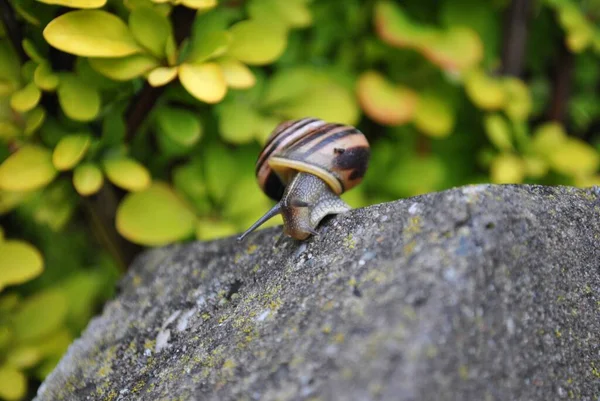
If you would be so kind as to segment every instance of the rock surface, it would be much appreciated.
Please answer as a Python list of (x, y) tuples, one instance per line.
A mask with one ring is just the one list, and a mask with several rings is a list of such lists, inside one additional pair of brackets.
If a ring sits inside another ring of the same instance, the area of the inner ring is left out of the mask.
[(465, 187), (355, 210), (333, 218), (320, 227), (320, 236), (301, 243), (286, 238), (276, 245), (280, 227), (261, 230), (240, 244), (232, 238), (212, 242), (177, 245), (149, 251), (140, 256), (122, 282), (120, 295), (96, 317), (40, 388), (36, 400), (422, 400), (600, 400), (600, 191), (562, 187), (481, 185)]

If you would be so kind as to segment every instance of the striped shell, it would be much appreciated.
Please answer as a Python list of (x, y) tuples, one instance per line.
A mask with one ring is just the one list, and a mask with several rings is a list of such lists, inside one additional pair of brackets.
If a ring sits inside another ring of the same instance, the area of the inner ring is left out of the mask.
[(266, 143), (256, 163), (256, 177), (262, 190), (271, 198), (275, 200), (281, 199), (286, 186), (298, 171), (312, 173), (325, 181), (332, 189), (338, 195), (352, 188), (360, 183), (367, 169), (370, 156), (370, 146), (364, 134), (354, 127), (342, 124), (330, 123), (314, 118), (305, 118), (284, 122), (277, 126), (268, 138)]

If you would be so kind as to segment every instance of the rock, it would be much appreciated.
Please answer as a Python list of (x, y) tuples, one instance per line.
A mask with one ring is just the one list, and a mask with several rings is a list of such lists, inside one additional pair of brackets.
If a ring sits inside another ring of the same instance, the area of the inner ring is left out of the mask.
[(319, 228), (320, 236), (301, 243), (286, 238), (277, 243), (282, 230), (278, 227), (261, 230), (240, 244), (233, 238), (204, 243), (197, 242), (151, 250), (141, 255), (123, 280), (118, 298), (107, 304), (40, 387), (36, 400), (475, 400), (599, 400), (600, 394), (600, 190), (563, 187), (482, 185), (464, 187), (355, 210), (328, 220)]

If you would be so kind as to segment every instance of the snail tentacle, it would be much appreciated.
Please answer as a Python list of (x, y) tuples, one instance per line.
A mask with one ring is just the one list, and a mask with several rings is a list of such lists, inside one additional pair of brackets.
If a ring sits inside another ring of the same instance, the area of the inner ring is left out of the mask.
[(236, 239), (240, 242), (243, 241), (247, 235), (254, 231), (260, 226), (273, 217), (281, 213), (281, 204), (277, 203), (259, 219), (242, 234)]

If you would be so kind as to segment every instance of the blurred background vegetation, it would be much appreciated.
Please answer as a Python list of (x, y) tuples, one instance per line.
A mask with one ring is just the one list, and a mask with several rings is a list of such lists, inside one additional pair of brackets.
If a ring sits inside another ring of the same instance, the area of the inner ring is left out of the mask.
[(371, 0), (0, 0), (0, 335), (0, 400), (28, 399), (89, 320), (114, 293), (116, 282), (143, 247), (229, 236), (244, 230), (272, 205), (255, 183), (254, 165), (263, 141), (282, 120), (311, 116), (358, 126), (372, 143), (372, 161), (363, 184), (343, 196), (352, 206), (358, 207), (472, 183), (534, 183), (583, 187), (600, 184), (600, 25), (599, 0), (408, 0), (400, 2)]

